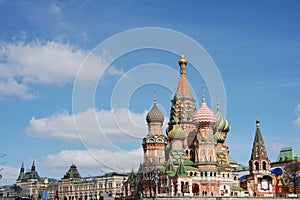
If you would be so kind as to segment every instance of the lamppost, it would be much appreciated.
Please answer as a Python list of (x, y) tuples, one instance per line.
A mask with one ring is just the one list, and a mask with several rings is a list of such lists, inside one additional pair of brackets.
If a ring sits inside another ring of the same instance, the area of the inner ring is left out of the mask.
[(154, 175), (155, 182), (155, 186), (156, 190), (155, 195), (155, 200), (157, 200), (158, 195), (158, 191), (159, 179), (159, 172), (157, 168), (155, 171), (155, 177)]
[(168, 174), (167, 175), (167, 183), (168, 191), (168, 195), (171, 196), (171, 180)]
[(124, 199), (125, 183), (125, 178), (123, 178), (122, 183), (122, 200)]

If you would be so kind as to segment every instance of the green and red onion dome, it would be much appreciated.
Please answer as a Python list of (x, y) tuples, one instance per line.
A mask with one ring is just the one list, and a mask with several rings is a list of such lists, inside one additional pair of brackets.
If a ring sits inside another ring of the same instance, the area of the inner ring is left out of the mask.
[(215, 127), (214, 125), (215, 130), (223, 132), (228, 132), (230, 129), (230, 124), (226, 119), (221, 113), (220, 111), (219, 104), (218, 104), (216, 116), (216, 122)]
[(225, 139), (222, 134), (218, 131), (217, 131), (214, 136), (214, 137), (218, 144), (219, 143), (224, 143)]
[(147, 115), (146, 118), (147, 123), (156, 122), (158, 122), (163, 123), (164, 121), (164, 116), (163, 114), (159, 109), (156, 104), (156, 100), (155, 99), (153, 107), (151, 109)]

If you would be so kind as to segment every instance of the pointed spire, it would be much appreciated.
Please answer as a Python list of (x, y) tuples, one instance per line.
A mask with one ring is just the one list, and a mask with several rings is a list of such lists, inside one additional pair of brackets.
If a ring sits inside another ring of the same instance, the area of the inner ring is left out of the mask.
[(265, 145), (260, 128), (260, 121), (258, 120), (256, 120), (256, 130), (253, 145), (252, 149), (251, 160), (268, 160), (268, 157)]
[(35, 171), (35, 161), (33, 159), (32, 168), (31, 166), (31, 171)]
[(23, 161), (20, 169), (20, 172), (17, 180), (22, 180), (24, 177), (24, 173), (25, 175), (24, 170), (24, 164)]
[(174, 175), (179, 176), (186, 176), (186, 170), (182, 161), (181, 161), (176, 171), (176, 174)]
[(143, 172), (144, 171), (143, 166), (141, 160), (140, 162), (140, 166), (139, 164), (138, 172)]
[(24, 164), (23, 161), (20, 169), (20, 172), (24, 172)]
[(184, 54), (182, 54), (181, 57), (178, 62), (179, 62), (180, 68), (180, 77), (177, 89), (176, 92), (175, 96), (176, 94), (179, 97), (184, 97), (191, 98), (191, 92), (190, 88), (186, 75), (186, 69), (187, 61), (184, 57)]
[(260, 126), (259, 113), (258, 111), (256, 114), (256, 126), (259, 127)]

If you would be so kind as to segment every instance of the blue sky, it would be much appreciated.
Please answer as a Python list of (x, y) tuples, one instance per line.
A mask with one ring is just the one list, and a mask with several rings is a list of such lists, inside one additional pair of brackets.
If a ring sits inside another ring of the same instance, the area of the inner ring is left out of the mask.
[[(0, 181), (0, 186), (15, 182), (22, 161), (28, 170), (35, 159), (39, 175), (61, 178), (71, 164), (76, 163), (83, 176), (98, 175), (104, 171), (116, 170), (127, 171), (138, 166), (141, 159), (141, 137), (146, 134), (145, 115), (153, 104), (153, 90), (157, 91), (158, 104), (168, 119), (173, 90), (155, 83), (142, 85), (130, 96), (128, 108), (118, 109), (111, 106), (112, 95), (115, 87), (119, 80), (129, 74), (130, 70), (136, 70), (138, 66), (149, 63), (160, 63), (178, 71), (178, 56), (168, 52), (148, 49), (131, 52), (117, 59), (111, 57), (111, 52), (106, 52), (92, 59), (90, 65), (92, 70), (87, 72), (85, 79), (96, 79), (93, 72), (113, 59), (113, 62), (105, 72), (98, 85), (95, 96), (95, 108), (90, 108), (80, 113), (73, 113), (72, 106), (73, 85), (78, 71), (86, 56), (100, 43), (114, 35), (134, 28), (151, 27), (168, 28), (182, 33), (192, 38), (204, 47), (216, 64), (222, 77), (226, 91), (226, 117), (232, 125), (227, 141), (229, 146), (231, 159), (244, 164), (248, 162), (254, 136), (257, 111), (261, 122), (261, 127), (270, 160), (274, 161), (282, 147), (292, 146), (298, 156), (300, 153), (300, 99), (300, 60), (300, 24), (299, 1), (253, 1), (249, 2), (233, 1), (192, 1), (188, 2), (176, 1), (116, 1), (112, 2), (88, 1), (65, 2), (61, 1), (10, 1), (0, 0), (0, 112), (1, 154), (7, 154), (1, 160), (3, 177)], [(201, 96), (201, 87), (206, 85), (203, 79), (192, 66), (188, 65), (187, 73), (191, 85), (197, 97)], [(81, 124), (80, 140), (74, 126), (72, 113)], [(190, 48), (178, 40), (178, 54), (183, 50), (187, 53)], [(100, 122), (102, 131), (90, 121), (95, 115)], [(116, 126), (112, 112), (118, 118), (124, 120), (118, 122), (120, 126)], [(176, 87), (177, 80), (172, 87)], [(189, 55), (184, 55), (189, 60)], [(132, 120), (136, 123), (133, 127)]]

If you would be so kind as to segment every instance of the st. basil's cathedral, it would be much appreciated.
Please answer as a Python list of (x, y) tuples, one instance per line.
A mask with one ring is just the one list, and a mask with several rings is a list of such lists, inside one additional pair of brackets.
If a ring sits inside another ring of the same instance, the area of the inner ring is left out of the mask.
[(146, 117), (148, 128), (148, 134), (142, 139), (142, 144), (144, 155), (144, 161), (141, 163), (137, 173), (132, 172), (128, 178), (126, 196), (141, 196), (148, 197), (157, 195), (164, 196), (237, 196), (239, 191), (248, 191), (250, 196), (273, 196), (275, 191), (272, 182), (272, 176), (270, 172), (270, 163), (263, 140), (258, 121), (257, 122), (255, 137), (251, 157), (249, 163), (249, 174), (245, 185), (239, 184), (238, 175), (233, 172), (233, 168), (230, 161), (229, 148), (226, 143), (227, 136), (230, 129), (230, 124), (220, 111), (220, 106), (218, 102), (216, 114), (207, 105), (204, 93), (202, 95), (202, 104), (197, 111), (194, 99), (188, 82), (186, 70), (188, 62), (182, 55), (178, 62), (180, 67), (180, 76), (177, 88), (174, 96), (171, 102), (170, 116), (165, 136), (163, 129), (164, 116), (157, 106), (155, 97), (153, 106)]

